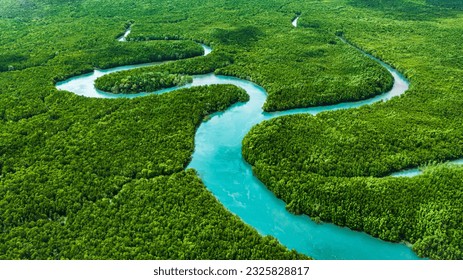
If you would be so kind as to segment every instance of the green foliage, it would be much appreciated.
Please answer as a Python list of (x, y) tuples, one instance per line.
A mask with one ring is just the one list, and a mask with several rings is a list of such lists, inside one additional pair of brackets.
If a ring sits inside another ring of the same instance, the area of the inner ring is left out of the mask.
[(22, 62), (28, 59), (28, 57), (24, 55), (20, 55), (12, 53), (12, 54), (5, 53), (0, 55), (0, 71), (8, 71), (15, 70), (15, 63), (17, 66), (17, 64)]
[[(305, 1), (193, 0), (154, 1), (88, 0), (74, 1), (0, 0), (0, 158), (1, 258), (292, 258), (301, 256), (284, 250), (272, 239), (262, 237), (229, 214), (217, 203), (191, 171), (183, 171), (191, 155), (196, 127), (209, 114), (246, 99), (245, 94), (233, 87), (221, 86), (186, 90), (166, 95), (124, 100), (93, 100), (54, 90), (55, 82), (100, 68), (129, 64), (182, 59), (174, 62), (114, 74), (103, 79), (113, 86), (124, 79), (134, 84), (141, 79), (162, 73), (188, 75), (211, 73), (231, 75), (257, 82), (270, 93), (264, 110), (270, 111), (368, 98), (390, 88), (392, 79), (386, 70), (338, 40), (335, 35), (342, 35), (359, 47), (399, 69), (411, 80), (411, 90), (401, 98), (355, 110), (326, 113), (316, 117), (296, 116), (272, 120), (254, 128), (244, 141), (243, 152), (259, 177), (279, 197), (285, 200), (292, 211), (364, 231), (388, 240), (411, 242), (419, 255), (439, 259), (462, 258), (461, 168), (429, 168), (421, 178), (378, 178), (396, 170), (463, 156), (461, 131), (462, 77), (461, 35), (463, 28), (459, 1), (407, 0), (370, 1), (358, 0)], [(133, 24), (128, 44), (115, 41), (129, 24)], [(215, 50), (204, 58), (201, 47), (196, 42), (208, 43)], [(290, 24), (295, 14), (301, 15), (296, 29)], [(202, 207), (196, 195), (208, 202), (208, 207)], [(135, 90), (143, 90), (152, 84), (146, 83)]]
[(349, 0), (347, 4), (360, 8), (365, 8), (364, 12), (368, 11), (371, 13), (376, 13), (377, 16), (394, 20), (426, 21), (432, 21), (443, 17), (454, 16), (454, 12), (450, 10), (445, 10), (428, 4), (438, 5), (442, 7), (449, 7), (447, 3), (450, 0), (379, 0), (375, 1), (361, 0)]
[[(292, 259), (304, 257), (293, 251), (289, 252), (274, 239), (270, 237), (259, 237), (255, 231), (244, 224), (235, 216), (226, 211), (206, 189), (193, 171), (189, 170), (167, 176), (161, 176), (151, 179), (142, 179), (131, 181), (120, 179), (114, 186), (114, 193), (93, 203), (85, 202), (78, 206), (80, 210), (51, 220), (44, 218), (24, 223), (1, 235), (0, 251), (2, 258), (15, 259), (229, 259)], [(57, 193), (59, 206), (62, 199), (76, 199), (66, 190), (62, 190)], [(31, 206), (27, 210), (38, 211)], [(44, 209), (48, 205), (40, 205)], [(46, 194), (41, 196), (45, 200)]]
[(263, 35), (263, 32), (258, 28), (254, 26), (246, 26), (235, 28), (231, 30), (217, 29), (213, 31), (213, 37), (219, 42), (226, 45), (249, 45), (259, 39), (259, 37)]
[[(2, 191), (14, 190), (18, 192), (29, 190), (32, 194), (27, 192), (20, 194), (12, 205), (2, 205), (12, 212), (12, 208), (25, 209), (25, 203), (34, 207), (33, 192), (53, 195), (60, 187), (78, 190), (82, 188), (89, 190), (84, 194), (72, 196), (73, 199), (83, 199), (77, 203), (82, 204), (87, 200), (93, 201), (109, 195), (113, 189), (111, 179), (118, 176), (131, 179), (152, 177), (182, 171), (189, 160), (194, 147), (194, 130), (208, 114), (225, 109), (229, 105), (239, 101), (246, 101), (248, 97), (243, 91), (232, 86), (224, 85), (181, 90), (174, 94), (154, 95), (140, 99), (94, 100), (61, 93), (45, 98), (46, 111), (30, 118), (26, 121), (7, 122), (2, 125), (2, 140), (0, 149), (2, 156), (2, 182), (5, 187)], [(26, 212), (35, 217), (38, 210)], [(74, 205), (74, 200), (62, 205)], [(17, 223), (9, 224), (3, 226), (17, 226)], [(24, 203), (18, 203), (19, 196)], [(43, 205), (45, 211), (52, 211)], [(53, 166), (53, 170), (47, 170), (49, 166)], [(104, 193), (107, 187), (109, 193)], [(50, 213), (40, 213), (46, 215)]]
[(98, 78), (95, 82), (95, 86), (99, 89), (107, 92), (118, 93), (126, 93), (153, 92), (165, 88), (184, 85), (193, 81), (192, 76), (185, 76), (177, 74), (171, 74), (164, 72), (144, 72), (139, 76), (128, 76), (119, 80), (114, 81), (112, 76), (105, 76)]
[(433, 5), (442, 7), (451, 8), (463, 9), (463, 2), (459, 0), (426, 0), (426, 3)]

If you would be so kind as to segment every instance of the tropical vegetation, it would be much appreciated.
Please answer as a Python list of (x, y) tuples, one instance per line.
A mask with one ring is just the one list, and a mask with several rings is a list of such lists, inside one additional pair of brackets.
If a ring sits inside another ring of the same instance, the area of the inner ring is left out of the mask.
[[(304, 213), (321, 222), (330, 222), (363, 231), (386, 240), (409, 243), (420, 256), (438, 259), (463, 259), (463, 198), (462, 168), (438, 163), (463, 157), (462, 78), (461, 36), (463, 29), (463, 5), (457, 0), (328, 0), (324, 1), (256, 0), (173, 0), (168, 2), (155, 0), (122, 1), (118, 0), (0, 0), (0, 258), (7, 259), (274, 259), (306, 258), (283, 247), (274, 238), (262, 236), (224, 208), (205, 187), (194, 170), (184, 170), (193, 154), (195, 130), (207, 116), (249, 98), (237, 87), (222, 85), (185, 89), (166, 94), (130, 99), (92, 99), (57, 90), (55, 84), (73, 76), (113, 66), (166, 61), (170, 62), (112, 74), (98, 80), (97, 86), (112, 92), (150, 91), (188, 82), (190, 75), (212, 73), (230, 75), (253, 81), (267, 89), (266, 112), (329, 104), (368, 98), (392, 87), (392, 77), (383, 67), (340, 40), (338, 35), (396, 68), (410, 80), (411, 87), (405, 94), (392, 100), (355, 109), (323, 113), (316, 116), (296, 115), (272, 119), (254, 127), (243, 141), (243, 155), (252, 166), (257, 177), (295, 213)], [(394, 178), (387, 176), (395, 171), (426, 165), (423, 175), (411, 178)], [(132, 31), (126, 43), (116, 41), (130, 25)], [(205, 57), (199, 42), (212, 46), (213, 52)], [(290, 24), (296, 14), (300, 16), (297, 29)]]

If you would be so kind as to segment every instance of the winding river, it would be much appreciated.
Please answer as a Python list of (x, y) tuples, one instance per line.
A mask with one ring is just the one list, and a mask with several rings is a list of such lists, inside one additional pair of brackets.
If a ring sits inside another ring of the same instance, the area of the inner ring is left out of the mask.
[[(414, 252), (404, 244), (386, 242), (363, 233), (326, 223), (317, 224), (305, 215), (295, 215), (286, 211), (284, 202), (278, 199), (254, 176), (250, 165), (243, 160), (241, 152), (242, 139), (254, 125), (268, 119), (291, 114), (316, 114), (325, 111), (353, 108), (398, 96), (408, 89), (408, 82), (401, 74), (382, 62), (358, 49), (363, 54), (378, 62), (390, 72), (394, 78), (394, 86), (390, 91), (366, 100), (342, 103), (334, 105), (290, 110), (270, 113), (263, 112), (262, 108), (267, 96), (266, 90), (252, 82), (232, 77), (210, 74), (193, 76), (193, 82), (187, 85), (149, 93), (114, 95), (97, 90), (93, 85), (96, 78), (110, 73), (157, 64), (155, 63), (125, 66), (102, 70), (74, 77), (56, 84), (57, 89), (65, 90), (84, 96), (98, 98), (132, 98), (144, 96), (148, 94), (160, 94), (182, 88), (214, 84), (232, 84), (244, 89), (250, 96), (249, 102), (233, 105), (224, 112), (213, 114), (209, 120), (202, 123), (195, 133), (195, 150), (188, 168), (195, 168), (206, 186), (225, 207), (263, 235), (271, 235), (278, 239), (285, 246), (318, 259), (354, 259), (358, 260), (369, 259), (418, 259)], [(212, 51), (209, 47), (202, 45), (206, 55)], [(129, 28), (119, 41), (124, 41), (130, 30)]]

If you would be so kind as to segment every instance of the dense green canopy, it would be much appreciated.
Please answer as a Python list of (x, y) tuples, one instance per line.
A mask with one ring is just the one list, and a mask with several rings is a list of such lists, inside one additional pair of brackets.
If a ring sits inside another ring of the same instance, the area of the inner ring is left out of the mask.
[[(170, 1), (150, 0), (125, 1), (119, 0), (0, 0), (0, 258), (47, 259), (52, 258), (192, 259), (305, 258), (279, 245), (273, 238), (262, 236), (227, 211), (202, 184), (193, 170), (184, 170), (190, 159), (194, 146), (195, 129), (207, 115), (248, 99), (245, 93), (233, 86), (212, 86), (182, 90), (163, 95), (131, 99), (91, 99), (56, 90), (55, 83), (97, 68), (169, 60), (175, 61), (160, 65), (113, 74), (101, 79), (101, 87), (117, 91), (147, 91), (185, 82), (189, 75), (213, 72), (247, 79), (264, 87), (269, 93), (264, 109), (268, 111), (335, 103), (368, 98), (390, 88), (393, 79), (381, 66), (340, 41), (335, 34), (341, 34), (354, 44), (398, 69), (411, 80), (411, 89), (402, 97), (358, 109), (324, 113), (315, 117), (298, 115), (274, 119), (257, 126), (244, 139), (243, 153), (260, 179), (295, 212), (363, 231), (387, 240), (410, 242), (420, 256), (442, 259), (463, 259), (463, 198), (462, 168), (446, 166), (428, 167), (424, 175), (414, 178), (383, 178), (394, 171), (463, 157), (462, 72), (461, 36), (463, 29), (461, 0), (330, 0), (326, 1), (256, 0), (174, 0)], [(206, 43), (215, 50), (204, 57), (198, 42)], [(130, 24), (132, 29), (127, 42), (116, 41)], [(290, 24), (296, 14), (301, 15), (296, 29)]]

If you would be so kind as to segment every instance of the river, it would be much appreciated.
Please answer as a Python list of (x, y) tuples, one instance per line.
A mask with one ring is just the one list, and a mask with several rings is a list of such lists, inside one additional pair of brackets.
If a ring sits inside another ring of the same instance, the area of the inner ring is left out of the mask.
[[(244, 161), (241, 152), (242, 140), (253, 126), (265, 120), (291, 114), (316, 114), (325, 111), (353, 108), (398, 96), (408, 89), (408, 82), (401, 74), (377, 59), (357, 49), (386, 68), (394, 78), (394, 85), (390, 91), (366, 100), (342, 103), (334, 105), (290, 110), (270, 113), (263, 112), (262, 107), (267, 97), (266, 91), (261, 87), (251, 82), (233, 77), (210, 74), (193, 76), (193, 83), (184, 86), (161, 90), (153, 93), (127, 94), (110, 94), (98, 90), (93, 86), (96, 78), (110, 73), (157, 64), (153, 63), (137, 65), (130, 65), (101, 70), (71, 78), (56, 84), (58, 89), (65, 90), (84, 96), (98, 98), (131, 98), (140, 97), (150, 94), (160, 94), (182, 88), (214, 84), (232, 84), (244, 89), (250, 96), (249, 102), (236, 104), (222, 112), (213, 114), (209, 120), (201, 124), (195, 134), (195, 150), (188, 168), (194, 168), (206, 186), (225, 207), (263, 235), (272, 235), (288, 248), (293, 249), (317, 259), (353, 259), (357, 260), (374, 259), (419, 259), (407, 245), (387, 242), (357, 231), (327, 223), (317, 224), (305, 215), (295, 215), (286, 211), (284, 202), (278, 199), (254, 176), (250, 165)], [(209, 47), (203, 45), (205, 56), (212, 51)], [(125, 41), (130, 29), (118, 40)]]

